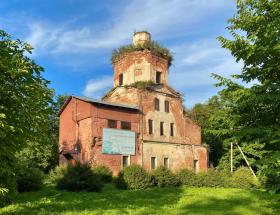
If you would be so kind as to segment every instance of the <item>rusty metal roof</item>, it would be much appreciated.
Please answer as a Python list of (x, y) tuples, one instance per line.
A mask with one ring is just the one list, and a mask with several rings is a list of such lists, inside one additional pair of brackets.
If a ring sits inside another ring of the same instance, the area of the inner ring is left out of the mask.
[(74, 98), (87, 102), (91, 103), (104, 105), (109, 106), (123, 108), (135, 110), (140, 110), (138, 106), (134, 105), (125, 104), (121, 103), (109, 102), (95, 99), (83, 96), (79, 96), (71, 95), (73, 96), (69, 96), (69, 97), (64, 104), (60, 110), (58, 115), (62, 114), (61, 113), (67, 105), (72, 98)]
[(71, 96), (74, 97), (78, 99), (92, 103), (94, 103), (106, 105), (117, 107), (119, 107), (131, 109), (140, 110), (138, 106), (134, 105), (120, 103), (110, 102), (99, 100), (83, 96)]

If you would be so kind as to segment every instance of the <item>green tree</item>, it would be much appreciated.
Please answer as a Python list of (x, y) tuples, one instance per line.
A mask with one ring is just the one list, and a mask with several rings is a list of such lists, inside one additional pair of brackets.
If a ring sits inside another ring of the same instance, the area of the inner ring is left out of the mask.
[(50, 117), (53, 113), (52, 107), (53, 99), (53, 91), (48, 88), (48, 81), (42, 77), (43, 68), (38, 65), (26, 55), (27, 52), (31, 54), (32, 48), (30, 45), (19, 40), (13, 40), (10, 35), (1, 30), (0, 33), (0, 161), (0, 187), (8, 188), (11, 192), (15, 186), (14, 182), (16, 171), (16, 153), (26, 147), (28, 143), (33, 142), (44, 144), (50, 127)]
[(43, 141), (45, 142), (33, 141), (28, 141), (25, 147), (20, 151), (16, 155), (17, 159), (20, 164), (19, 166), (24, 165), (28, 167), (35, 167), (40, 169), (46, 173), (50, 170), (54, 168), (58, 163), (59, 156), (58, 147), (59, 125), (59, 117), (58, 115), (61, 108), (68, 97), (68, 95), (57, 95), (54, 101), (51, 105), (53, 112), (49, 116), (48, 125), (49, 123), (49, 128), (46, 132), (46, 137)]
[(202, 128), (202, 142), (208, 144), (210, 149), (209, 155), (209, 159), (210, 163), (214, 166), (218, 165), (221, 158), (226, 152), (227, 145), (223, 141), (229, 137), (228, 133), (230, 126), (230, 115), (229, 117), (224, 104), (225, 100), (221, 95), (217, 95), (219, 96), (214, 96), (209, 99), (206, 103), (202, 104), (196, 104), (189, 112), (189, 114), (193, 120), (197, 122)]
[(218, 86), (224, 86), (224, 89), (220, 93), (226, 96), (231, 101), (226, 104), (232, 120), (232, 127), (231, 136), (245, 146), (244, 150), (247, 154), (251, 154), (250, 158), (254, 158), (252, 161), (260, 174), (269, 178), (268, 189), (272, 189), (275, 191), (280, 191), (280, 96), (280, 14), (280, 4), (279, 0), (239, 0), (237, 3), (237, 13), (229, 21), (228, 29), (232, 36), (232, 38), (219, 37), (222, 47), (230, 50), (233, 56), (244, 65), (240, 74), (234, 74), (232, 77), (251, 84), (253, 87), (246, 88), (230, 80), (214, 75), (220, 82)]

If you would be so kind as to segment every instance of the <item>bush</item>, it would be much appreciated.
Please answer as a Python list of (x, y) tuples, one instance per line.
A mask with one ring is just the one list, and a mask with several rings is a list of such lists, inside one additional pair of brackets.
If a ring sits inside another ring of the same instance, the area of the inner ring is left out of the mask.
[(197, 186), (202, 187), (229, 187), (230, 173), (229, 173), (225, 171), (220, 171), (213, 169), (209, 169), (207, 172), (198, 174)]
[(67, 166), (65, 165), (58, 165), (60, 166), (56, 166), (55, 169), (51, 170), (48, 176), (48, 179), (51, 183), (56, 184), (57, 184), (57, 182), (63, 178), (66, 172), (67, 168)]
[(115, 179), (114, 177), (114, 182), (115, 186), (119, 189), (127, 189), (128, 185), (127, 187), (127, 184), (124, 179), (124, 173), (122, 169), (118, 174), (118, 175)]
[(229, 187), (230, 173), (231, 172), (223, 171), (219, 171), (214, 169), (210, 169), (206, 172), (196, 173), (190, 170), (184, 169), (177, 173), (177, 176), (182, 184), (187, 186), (206, 187)]
[(127, 188), (132, 189), (144, 189), (152, 186), (152, 178), (141, 166), (137, 165), (132, 165), (124, 168), (123, 173), (123, 178), (126, 184), (127, 184)]
[(0, 208), (5, 206), (7, 204), (12, 203), (9, 201), (11, 201), (8, 195), (9, 191), (9, 189), (2, 187), (0, 187)]
[(274, 193), (280, 193), (280, 175), (277, 175), (277, 173), (275, 174), (271, 174), (264, 177), (263, 184), (266, 190), (267, 189), (269, 192)]
[(236, 188), (246, 189), (251, 188), (257, 186), (257, 181), (253, 176), (251, 172), (248, 168), (244, 167), (241, 167), (234, 172), (232, 177), (230, 181), (230, 186)]
[(100, 176), (94, 173), (90, 166), (86, 164), (77, 163), (76, 165), (68, 165), (64, 174), (62, 178), (59, 178), (56, 185), (58, 189), (62, 189), (65, 190), (78, 192), (79, 191), (98, 192), (102, 190), (103, 186)]
[(168, 169), (163, 167), (160, 167), (153, 171), (153, 175), (155, 179), (155, 183), (156, 185), (161, 187), (174, 186), (179, 186), (181, 184), (179, 178)]
[(5, 178), (0, 176), (0, 208), (12, 203), (12, 201), (16, 195), (17, 193), (16, 186), (16, 182), (15, 177), (5, 177)]
[(197, 176), (195, 172), (191, 170), (186, 169), (182, 169), (184, 170), (180, 170), (177, 174), (177, 177), (181, 184), (188, 186), (196, 186), (197, 184)]
[(21, 169), (16, 177), (17, 188), (18, 192), (23, 193), (21, 192), (35, 191), (39, 190), (42, 187), (43, 183), (43, 173), (37, 168), (24, 168), (22, 169)]
[(101, 178), (102, 182), (106, 182), (107, 183), (112, 181), (112, 170), (111, 172), (110, 168), (107, 167), (102, 165), (97, 165), (93, 170), (95, 174), (99, 175)]

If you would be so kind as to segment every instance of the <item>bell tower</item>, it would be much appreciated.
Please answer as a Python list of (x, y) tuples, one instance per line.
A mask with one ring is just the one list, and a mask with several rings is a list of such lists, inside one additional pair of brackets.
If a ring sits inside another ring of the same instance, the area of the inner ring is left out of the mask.
[(114, 75), (114, 87), (119, 86), (128, 86), (133, 84), (136, 82), (146, 82), (150, 81), (157, 84), (166, 85), (168, 84), (168, 76), (169, 60), (156, 48), (159, 48), (156, 42), (151, 40), (151, 33), (144, 31), (139, 32), (135, 32), (132, 39), (132, 44), (122, 47), (119, 50), (118, 48), (119, 54), (113, 61)]

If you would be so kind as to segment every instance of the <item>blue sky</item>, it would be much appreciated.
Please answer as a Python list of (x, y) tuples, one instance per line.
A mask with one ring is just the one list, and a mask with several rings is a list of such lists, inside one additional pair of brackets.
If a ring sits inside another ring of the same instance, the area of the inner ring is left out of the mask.
[(216, 82), (210, 76), (212, 72), (228, 77), (232, 74), (240, 71), (241, 65), (236, 63), (228, 50), (222, 49), (216, 38), (221, 35), (228, 37), (228, 33), (226, 29), (227, 21), (235, 12), (235, 0), (119, 0), (115, 1), (111, 0), (104, 1), (91, 0), (0, 0), (0, 28), (11, 34), (15, 38), (19, 38), (30, 43), (35, 48), (31, 57), (40, 65), (45, 68), (44, 77), (51, 81), (50, 87), (54, 88), (57, 93), (63, 93), (89, 96), (95, 98), (99, 98), (113, 86), (113, 72), (110, 60), (112, 49), (131, 42), (133, 32), (139, 30), (147, 30), (152, 34), (152, 38), (171, 50), (175, 59), (170, 69), (169, 84), (185, 95), (185, 106), (190, 107), (199, 102), (203, 102), (220, 90), (212, 85)]

